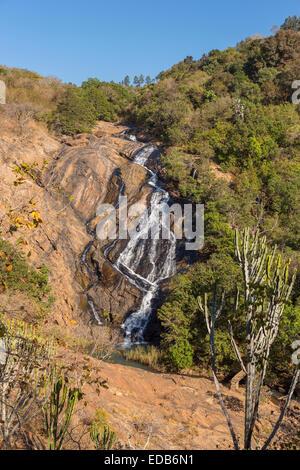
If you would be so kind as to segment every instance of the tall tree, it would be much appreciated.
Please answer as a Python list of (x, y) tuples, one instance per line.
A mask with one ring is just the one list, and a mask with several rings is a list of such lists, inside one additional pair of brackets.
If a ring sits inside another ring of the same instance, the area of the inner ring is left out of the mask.
[(143, 85), (145, 81), (144, 76), (143, 74), (140, 74), (139, 79), (139, 85), (142, 86)]
[(291, 16), (287, 17), (281, 27), (281, 29), (299, 31), (300, 29), (300, 17), (299, 17), (295, 15), (293, 16)]
[(185, 60), (184, 58), (184, 62), (185, 64), (189, 64), (193, 63), (193, 57), (191, 56), (186, 56)]
[(96, 119), (102, 119), (100, 120), (110, 121), (114, 119), (114, 111), (112, 103), (110, 103), (104, 93), (101, 92), (100, 89), (92, 86), (92, 87), (84, 89), (84, 96), (88, 103), (92, 105), (94, 109)]
[(70, 86), (63, 95), (60, 102), (52, 115), (49, 123), (51, 128), (56, 132), (70, 135), (74, 135), (81, 132), (89, 132), (93, 125), (95, 125), (96, 119), (95, 108), (86, 98), (83, 90), (74, 86)]
[(127, 75), (126, 75), (123, 82), (125, 86), (129, 86), (130, 84), (130, 77)]
[[(270, 349), (277, 335), (282, 314), (290, 295), (295, 279), (295, 273), (291, 280), (288, 279), (288, 271), (289, 263), (282, 263), (280, 255), (275, 254), (276, 246), (271, 252), (266, 243), (266, 237), (259, 237), (258, 231), (252, 238), (249, 229), (243, 231), (242, 236), (236, 231), (236, 256), (243, 273), (243, 288), (244, 300), (242, 308), (246, 315), (246, 335), (247, 351), (246, 358), (243, 360), (234, 338), (230, 323), (229, 324), (229, 332), (232, 344), (238, 360), (246, 376), (245, 417), (244, 428), (244, 449), (250, 450), (254, 427), (257, 419), (262, 386), (264, 382), (270, 354)], [(224, 292), (218, 297), (216, 288), (210, 308), (208, 305), (208, 297), (206, 293), (202, 304), (202, 298), (198, 298), (200, 310), (204, 313), (209, 334), (212, 360), (213, 375), (221, 406), (226, 418), (233, 440), (235, 448), (239, 450), (239, 444), (223, 400), (216, 373), (215, 358), (215, 324), (222, 312), (224, 305)], [(281, 413), (275, 426), (262, 448), (266, 449), (274, 437), (288, 408), (291, 398), (299, 379), (300, 369), (296, 367), (287, 397)], [(238, 313), (239, 295), (237, 290), (234, 313)]]

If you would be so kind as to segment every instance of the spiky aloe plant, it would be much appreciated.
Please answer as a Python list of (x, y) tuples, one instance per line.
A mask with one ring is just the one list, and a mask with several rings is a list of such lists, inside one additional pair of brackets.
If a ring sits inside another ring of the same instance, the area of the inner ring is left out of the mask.
[(116, 440), (116, 434), (115, 432), (111, 430), (109, 425), (105, 426), (107, 425), (102, 426), (101, 424), (95, 422), (91, 425), (90, 430), (90, 436), (95, 446), (96, 451), (97, 450), (111, 450)]

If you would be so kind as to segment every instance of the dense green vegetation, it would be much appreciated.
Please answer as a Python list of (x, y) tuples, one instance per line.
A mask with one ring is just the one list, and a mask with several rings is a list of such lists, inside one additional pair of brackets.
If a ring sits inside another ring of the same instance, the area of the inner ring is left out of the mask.
[[(73, 84), (65, 84), (55, 77), (43, 77), (36, 73), (25, 69), (9, 68), (5, 66), (0, 66), (0, 79), (6, 83), (7, 97), (6, 115), (18, 119), (20, 112), (36, 119), (47, 122), (49, 129), (58, 134), (73, 135), (84, 132), (89, 132), (98, 120), (115, 121), (125, 116), (129, 103), (133, 100), (134, 87), (121, 85), (114, 82), (102, 82), (96, 78), (90, 78), (79, 87)], [(150, 83), (148, 78), (145, 83)]]
[[(178, 147), (169, 149), (165, 158), (165, 169), (167, 177), (182, 197), (205, 204), (205, 231), (206, 241), (201, 254), (201, 262), (192, 267), (187, 274), (177, 276), (171, 283), (170, 294), (158, 314), (163, 326), (162, 345), (166, 350), (187, 340), (193, 347), (193, 364), (206, 365), (209, 355), (208, 336), (196, 302), (197, 295), (211, 289), (215, 282), (225, 289), (227, 298), (232, 298), (235, 284), (240, 282), (241, 273), (234, 259), (233, 242), (233, 228), (246, 226), (263, 231), (270, 241), (277, 244), (286, 257), (291, 257), (293, 268), (299, 264), (299, 235), (300, 143), (299, 136), (300, 126), (299, 105), (291, 104), (291, 84), (300, 74), (300, 33), (286, 29), (278, 31), (275, 35), (265, 39), (249, 39), (226, 51), (213, 51), (199, 61), (186, 60), (161, 74), (161, 81), (150, 90), (143, 90), (138, 99), (144, 103), (137, 112), (137, 120), (140, 113), (147, 112), (146, 120), (151, 128), (151, 120), (156, 104), (151, 104), (151, 114), (144, 100), (147, 94), (153, 95), (148, 102), (165, 93), (180, 93), (181, 105), (177, 107), (182, 116), (165, 130), (165, 121), (155, 121), (154, 133), (161, 132), (165, 141)], [(290, 304), (286, 306), (279, 335), (272, 349), (269, 380), (278, 380), (284, 370), (289, 370), (291, 351), (291, 342), (300, 336), (299, 277)], [(218, 369), (231, 375), (240, 369), (232, 350), (226, 322), (221, 320), (216, 335)], [(232, 319), (235, 331), (241, 331), (237, 340), (243, 349), (244, 341), (240, 324), (243, 320), (242, 316)], [(218, 164), (230, 178), (218, 179), (210, 169), (212, 162)], [(226, 306), (228, 316), (232, 311), (232, 304)], [(191, 168), (196, 170), (196, 178), (191, 177)], [(160, 100), (156, 105), (165, 110)], [(169, 99), (169, 103), (174, 104), (174, 100)]]
[[(205, 204), (205, 244), (200, 253), (200, 262), (191, 267), (187, 273), (178, 275), (172, 280), (168, 297), (158, 313), (162, 326), (162, 347), (169, 361), (169, 366), (178, 369), (193, 365), (206, 366), (209, 360), (209, 347), (207, 331), (197, 303), (197, 296), (211, 290), (216, 282), (225, 289), (227, 299), (224, 318), (232, 315), (235, 284), (241, 283), (241, 272), (234, 255), (234, 227), (263, 231), (272, 245), (276, 244), (286, 259), (291, 258), (291, 269), (299, 266), (300, 106), (291, 102), (292, 82), (300, 78), (300, 43), (299, 18), (289, 18), (275, 34), (267, 38), (248, 38), (237, 45), (224, 51), (214, 50), (197, 61), (189, 57), (158, 76), (159, 82), (139, 89), (130, 110), (132, 120), (166, 144), (163, 173), (175, 195), (186, 200)], [(300, 337), (300, 296), (298, 275), (291, 302), (286, 306), (279, 334), (271, 352), (271, 364), (268, 381), (284, 381), (284, 371), (290, 370), (291, 342)], [(230, 377), (241, 369), (232, 350), (226, 321), (220, 320), (216, 334), (217, 368)], [(231, 319), (241, 350), (245, 347), (242, 325), (245, 318), (241, 315)], [(224, 179), (215, 171), (216, 165), (223, 173)]]
[[(299, 201), (300, 177), (300, 105), (291, 103), (292, 83), (300, 78), (300, 19), (296, 16), (287, 18), (282, 26), (272, 36), (247, 38), (236, 45), (223, 51), (213, 50), (196, 60), (189, 56), (171, 68), (159, 74), (155, 84), (150, 77), (136, 76), (132, 85), (127, 75), (121, 84), (103, 82), (91, 77), (80, 86), (64, 85), (53, 79), (45, 79), (31, 72), (1, 67), (0, 76), (8, 84), (8, 100), (12, 103), (32, 103), (43, 106), (43, 117), (55, 133), (72, 135), (82, 132), (90, 132), (98, 119), (109, 121), (126, 120), (146, 131), (165, 145), (164, 166), (162, 173), (173, 195), (179, 199), (205, 205), (205, 244), (199, 255), (199, 261), (184, 274), (179, 274), (171, 283), (168, 297), (158, 313), (162, 326), (161, 344), (163, 356), (169, 367), (175, 369), (208, 364), (209, 358), (208, 336), (197, 303), (197, 297), (210, 290), (216, 282), (225, 289), (227, 299), (224, 318), (231, 314), (235, 285), (241, 283), (241, 272), (234, 255), (234, 229), (247, 227), (263, 232), (272, 245), (276, 244), (285, 259), (291, 258), (291, 271), (299, 265), (300, 208)], [(291, 300), (286, 306), (279, 334), (271, 353), (272, 366), (269, 380), (288, 368), (291, 352), (291, 342), (300, 337), (300, 278), (298, 274)], [(226, 374), (232, 375), (240, 369), (232, 350), (226, 324), (221, 318), (216, 337), (218, 367)], [(244, 317), (231, 318), (234, 330), (241, 333), (236, 338), (243, 351), (244, 343), (242, 325)]]
[(112, 82), (111, 83), (101, 82), (95, 78), (91, 78), (87, 81), (83, 82), (81, 87), (69, 86), (63, 95), (55, 111), (51, 113), (48, 119), (49, 127), (57, 133), (71, 135), (83, 132), (90, 132), (92, 128), (98, 120), (110, 121), (111, 122), (118, 120), (124, 114), (130, 100), (132, 91), (131, 89)]
[[(131, 86), (127, 75), (121, 85), (90, 79), (79, 87), (69, 86), (49, 121), (53, 130), (67, 134), (89, 131), (98, 119), (112, 121), (123, 118), (130, 121), (164, 143), (166, 147), (163, 174), (174, 194), (185, 200), (205, 204), (205, 244), (200, 253), (200, 262), (191, 267), (186, 274), (180, 274), (171, 283), (169, 295), (158, 314), (162, 324), (162, 343), (164, 360), (170, 368), (178, 369), (195, 365), (207, 365), (209, 360), (208, 336), (196, 300), (198, 296), (211, 289), (216, 281), (225, 289), (227, 297), (232, 299), (235, 285), (241, 282), (241, 273), (234, 257), (234, 228), (248, 227), (264, 232), (272, 244), (277, 244), (285, 257), (290, 257), (292, 268), (299, 264), (300, 107), (291, 102), (292, 82), (300, 78), (300, 42), (299, 19), (291, 16), (276, 33), (266, 38), (248, 38), (225, 51), (214, 50), (197, 60), (187, 57), (167, 71), (161, 72), (156, 83), (141, 76), (134, 79), (135, 88)], [(291, 303), (286, 306), (279, 335), (272, 351), (272, 366), (269, 379), (287, 368), (291, 352), (291, 342), (300, 335), (299, 312), (299, 281), (298, 277)], [(230, 343), (226, 322), (221, 321), (216, 336), (218, 368), (230, 375), (240, 370)], [(241, 332), (237, 338), (243, 350), (242, 316), (232, 319), (234, 329)], [(226, 306), (228, 315), (233, 307), (230, 300)], [(284, 361), (279, 361), (280, 354), (284, 354)]]
[(54, 297), (50, 295), (51, 290), (51, 286), (49, 283), (49, 269), (43, 264), (36, 269), (30, 268), (24, 255), (9, 242), (2, 239), (0, 242), (0, 293), (7, 291), (16, 291), (25, 293), (28, 297), (32, 299), (42, 308), (49, 308), (53, 303)]

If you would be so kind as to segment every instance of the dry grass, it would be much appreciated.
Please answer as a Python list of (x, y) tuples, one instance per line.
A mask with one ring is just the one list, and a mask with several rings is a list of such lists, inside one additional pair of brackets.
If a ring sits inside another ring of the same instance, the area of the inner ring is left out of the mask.
[(157, 347), (148, 345), (146, 346), (139, 345), (135, 347), (128, 350), (123, 350), (122, 355), (128, 360), (132, 360), (151, 367), (152, 368), (158, 370), (162, 370), (162, 354)]
[(120, 340), (118, 331), (110, 329), (109, 327), (92, 325), (93, 327), (78, 324), (70, 331), (66, 330), (60, 326), (46, 327), (45, 334), (54, 338), (59, 345), (76, 352), (83, 354), (87, 354), (99, 360), (103, 360), (109, 358), (115, 350)]
[(54, 77), (43, 77), (36, 73), (25, 69), (9, 68), (4, 66), (0, 66), (0, 79), (4, 81), (6, 85), (6, 93), (7, 103), (25, 103), (29, 103), (35, 106), (39, 106), (43, 111), (48, 112), (54, 109), (66, 87), (60, 80)]

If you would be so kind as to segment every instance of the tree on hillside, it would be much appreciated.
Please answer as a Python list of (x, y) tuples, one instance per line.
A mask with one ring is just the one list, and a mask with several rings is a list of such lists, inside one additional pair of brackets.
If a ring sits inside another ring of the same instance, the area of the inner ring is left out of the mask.
[(124, 82), (124, 86), (130, 86), (130, 77), (127, 75), (126, 75), (123, 82)]
[(300, 17), (299, 17), (295, 15), (294, 16), (290, 16), (286, 18), (284, 22), (281, 26), (281, 29), (299, 31), (300, 29)]
[(189, 64), (193, 63), (193, 57), (191, 56), (186, 56), (185, 60), (184, 58), (184, 62), (185, 64)]
[(81, 89), (72, 86), (67, 89), (57, 107), (56, 111), (53, 112), (49, 120), (49, 127), (57, 133), (72, 135), (83, 132), (89, 132), (96, 122), (96, 115), (94, 106), (86, 99)]
[(89, 104), (93, 106), (95, 114), (96, 119), (98, 120), (111, 121), (115, 119), (115, 115), (112, 103), (110, 103), (104, 93), (101, 92), (100, 89), (93, 86), (85, 89), (84, 92), (84, 96)]
[(147, 75), (145, 79), (146, 86), (147, 85), (151, 85), (149, 84), (153, 83), (153, 81), (149, 75)]
[(139, 79), (139, 85), (142, 86), (143, 85), (145, 81), (144, 76), (143, 74), (140, 74)]
[[(109, 104), (108, 112), (112, 115), (106, 120), (114, 121), (118, 117), (123, 117), (124, 114), (131, 99), (132, 91), (130, 87), (124, 86), (124, 79), (121, 83), (99, 81), (101, 80), (94, 78), (89, 78), (88, 80), (82, 83), (82, 88), (86, 93), (91, 89), (95, 90), (96, 89), (98, 93), (98, 99), (101, 92), (106, 98)], [(105, 107), (107, 112), (107, 104), (105, 101)], [(104, 102), (102, 95), (101, 101)]]
[[(246, 378), (244, 434), (244, 449), (251, 449), (254, 427), (257, 419), (262, 388), (269, 363), (270, 349), (277, 336), (282, 315), (286, 304), (290, 296), (295, 279), (295, 274), (290, 281), (288, 277), (288, 271), (289, 263), (282, 263), (280, 255), (275, 256), (276, 246), (271, 252), (266, 243), (265, 237), (259, 237), (258, 231), (254, 236), (250, 236), (250, 229), (245, 229), (241, 236), (236, 230), (236, 256), (243, 273), (243, 302), (239, 308), (239, 293), (237, 289), (234, 310), (235, 314), (244, 311), (246, 316), (246, 336), (247, 352), (244, 360), (234, 337), (230, 322), (228, 322), (229, 334), (234, 351)], [(204, 314), (209, 335), (211, 352), (213, 375), (220, 403), (230, 430), (235, 449), (239, 451), (239, 443), (230, 418), (225, 406), (216, 372), (215, 324), (222, 312), (225, 302), (225, 296), (224, 291), (219, 294), (216, 285), (210, 307), (208, 304), (208, 295), (204, 294), (204, 301), (199, 296), (198, 300), (200, 309)], [(275, 435), (286, 413), (299, 378), (300, 369), (296, 366), (288, 394), (280, 415), (271, 433), (262, 447), (263, 451), (268, 447)]]
[(133, 82), (136, 87), (138, 87), (140, 85), (139, 78), (138, 76), (134, 76)]
[(100, 80), (97, 78), (88, 78), (88, 80), (82, 82), (82, 88), (85, 89), (93, 87), (99, 88), (101, 84)]

